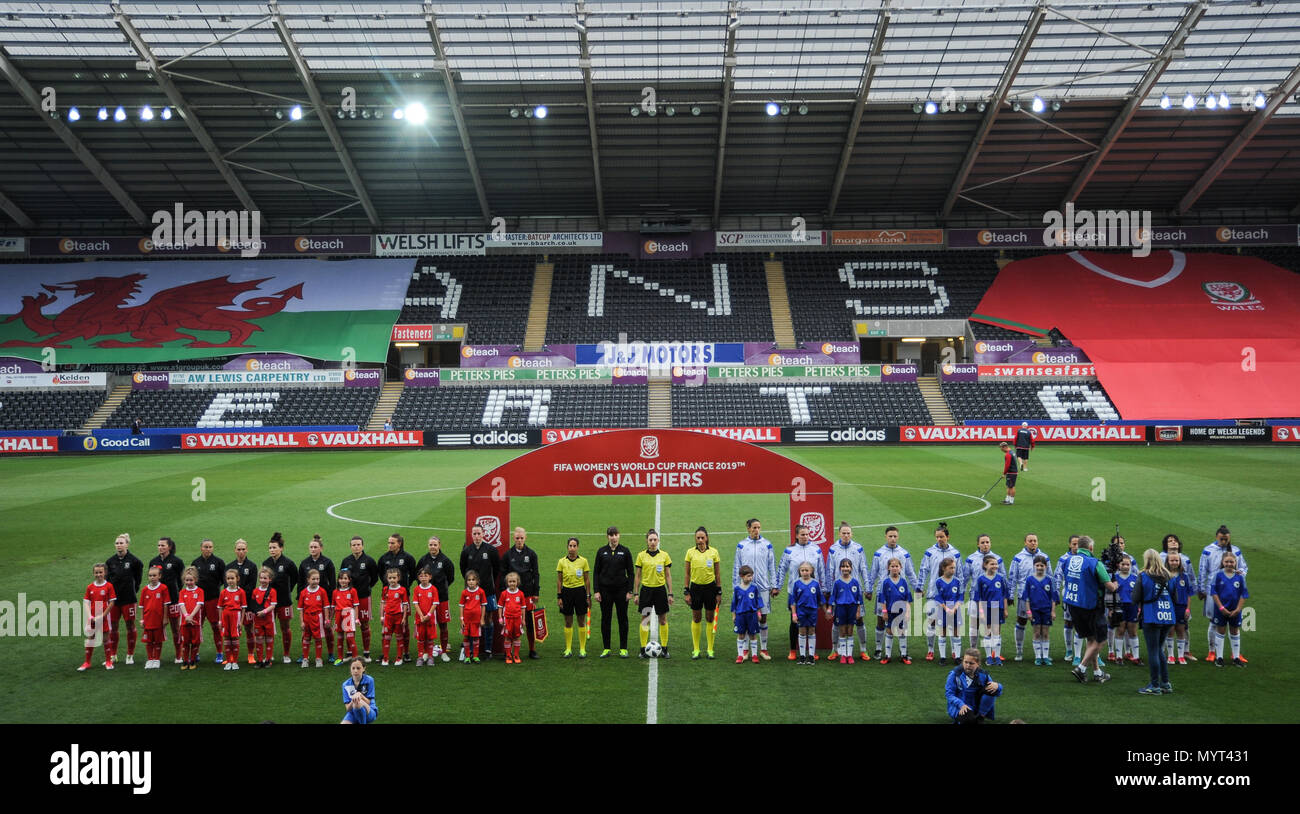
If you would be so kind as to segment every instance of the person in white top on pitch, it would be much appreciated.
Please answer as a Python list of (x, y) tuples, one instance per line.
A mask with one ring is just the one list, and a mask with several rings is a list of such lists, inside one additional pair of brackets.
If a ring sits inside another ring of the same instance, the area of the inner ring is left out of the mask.
[[(820, 547), (809, 543), (809, 533), (807, 527), (801, 524), (794, 527), (795, 543), (784, 549), (777, 570), (777, 581), (775, 588), (778, 595), (782, 592), (787, 581), (792, 583), (798, 579), (799, 566), (806, 563), (814, 568), (814, 578), (820, 585), (825, 584), (823, 571), (824, 565)], [(798, 627), (796, 622), (790, 621), (790, 648), (788, 660), (795, 661), (799, 658), (797, 653), (798, 643)]]
[[(1033, 561), (1039, 553), (1037, 534), (1032, 533), (1025, 534), (1024, 548), (1012, 558), (1008, 576), (1012, 591), (1008, 599), (1008, 603), (1013, 603), (1021, 597), (1027, 579), (1034, 574)], [(1015, 660), (1020, 662), (1023, 658), (1023, 646), (1030, 608), (1022, 602), (1016, 609), (1017, 615), (1015, 630), (1016, 653)]]
[[(1007, 573), (1001, 556), (991, 552), (991, 537), (987, 534), (979, 534), (977, 538), (977, 549), (965, 559), (962, 581), (964, 595), (969, 596), (974, 589), (976, 581), (984, 572), (983, 559), (985, 555), (991, 554), (996, 558), (998, 565), (998, 572), (1006, 579)], [(976, 630), (975, 625), (971, 625), (969, 634), (970, 646), (974, 648), (976, 639)], [(975, 609), (973, 603), (968, 609), (967, 619), (978, 618), (974, 613)]]
[[(831, 591), (834, 579), (828, 575), (838, 573), (839, 563), (846, 559), (850, 561), (852, 568), (851, 578), (858, 580), (860, 586), (867, 585), (868, 572), (865, 551), (861, 545), (852, 540), (852, 528), (847, 521), (842, 521), (839, 526), (839, 539), (830, 545), (821, 573), (827, 578), (820, 582), (826, 606), (830, 607)], [(867, 637), (864, 614), (856, 617), (856, 627), (862, 661), (867, 661)], [(836, 661), (839, 651), (840, 625), (832, 625), (833, 648), (828, 660)]]
[[(888, 563), (890, 559), (896, 558), (900, 561), (902, 578), (912, 590), (920, 589), (920, 582), (917, 576), (909, 553), (898, 544), (899, 532), (896, 526), (888, 526), (885, 531), (886, 543), (875, 551), (869, 570), (865, 599), (870, 602), (875, 594), (879, 593), (882, 582), (888, 575)], [(875, 649), (874, 658), (879, 659), (882, 653), (882, 647), (886, 633), (884, 618), (877, 615), (876, 620)], [(861, 656), (864, 661), (868, 660), (865, 653)]]
[(737, 544), (735, 560), (733, 567), (733, 586), (739, 584), (739, 571), (742, 566), (749, 565), (754, 571), (753, 583), (758, 589), (763, 599), (763, 607), (759, 614), (759, 627), (760, 655), (763, 660), (771, 660), (768, 648), (768, 629), (767, 618), (770, 611), (770, 598), (778, 594), (777, 579), (773, 546), (761, 533), (761, 522), (756, 518), (750, 518), (746, 524), (748, 535)]
[[(961, 563), (961, 553), (949, 543), (949, 532), (946, 522), (940, 522), (934, 533), (936, 542), (923, 554), (920, 570), (920, 579), (924, 597), (932, 597), (935, 581), (941, 577), (941, 565), (944, 559), (952, 559), (957, 563)], [(933, 661), (936, 641), (935, 625), (937, 618), (938, 604), (927, 599), (925, 609), (927, 650), (926, 661)], [(957, 572), (958, 581), (961, 575)]]

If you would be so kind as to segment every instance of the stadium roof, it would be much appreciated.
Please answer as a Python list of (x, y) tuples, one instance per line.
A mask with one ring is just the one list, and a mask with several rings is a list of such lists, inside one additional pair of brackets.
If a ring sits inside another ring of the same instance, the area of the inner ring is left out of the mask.
[[(0, 111), (0, 206), (8, 233), (139, 233), (158, 208), (258, 208), (273, 229), (340, 232), (481, 227), (495, 215), (526, 229), (636, 228), (644, 220), (688, 220), (697, 227), (781, 228), (800, 215), (812, 226), (1015, 223), (1071, 201), (1084, 208), (1152, 209), (1160, 222), (1283, 220), (1300, 213), (1300, 2), (1036, 2), (1010, 0), (841, 3), (833, 0), (703, 0), (699, 2), (307, 3), (285, 2), (104, 3), (0, 3)], [(393, 111), (418, 100), (430, 113), (423, 126), (394, 120)], [(140, 121), (145, 103), (160, 115)], [(941, 112), (914, 112), (928, 100)]]

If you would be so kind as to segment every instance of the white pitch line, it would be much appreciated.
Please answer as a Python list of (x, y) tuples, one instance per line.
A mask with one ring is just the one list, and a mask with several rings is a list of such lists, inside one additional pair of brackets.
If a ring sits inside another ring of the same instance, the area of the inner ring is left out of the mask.
[[(657, 698), (658, 658), (650, 659), (647, 699), (646, 724), (657, 724)], [(661, 496), (656, 495), (654, 528), (659, 529), (661, 522)], [(653, 636), (655, 632), (652, 628), (651, 632)], [(652, 618), (650, 623), (657, 621)], [(666, 646), (666, 642), (660, 644)]]

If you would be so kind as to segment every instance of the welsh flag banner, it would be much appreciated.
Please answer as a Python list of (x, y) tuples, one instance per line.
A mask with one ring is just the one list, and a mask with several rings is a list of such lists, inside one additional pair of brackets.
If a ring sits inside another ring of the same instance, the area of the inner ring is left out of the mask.
[(130, 261), (11, 265), (0, 270), (0, 354), (41, 361), (46, 347), (55, 348), (56, 364), (143, 363), (237, 355), (252, 352), (282, 352), (323, 360), (377, 362), (386, 359), (389, 340), (404, 300), (415, 259), (364, 259), (332, 261), (281, 259)]

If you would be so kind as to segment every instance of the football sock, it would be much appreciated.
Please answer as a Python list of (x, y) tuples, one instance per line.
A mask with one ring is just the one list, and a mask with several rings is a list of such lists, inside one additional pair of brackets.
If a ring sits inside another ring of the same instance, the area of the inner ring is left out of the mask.
[[(760, 622), (758, 638), (760, 645), (760, 650), (768, 650), (768, 627), (766, 621)], [(666, 631), (666, 625), (661, 625), (661, 629)], [(663, 641), (666, 642), (666, 632), (662, 635), (664, 636)]]
[(856, 621), (856, 630), (861, 650), (865, 652), (867, 648), (867, 632), (865, 623), (861, 618)]
[(573, 632), (573, 628), (567, 625), (564, 629), (564, 634), (565, 650), (570, 651), (572, 646)]
[(947, 643), (947, 637), (937, 637), (937, 647), (939, 658), (942, 659), (946, 659)]
[(662, 622), (659, 626), (659, 640), (662, 647), (667, 648), (668, 646), (668, 642), (669, 628), (667, 622)]
[(905, 635), (898, 638), (900, 651), (900, 655), (905, 658), (908, 657), (908, 637)]
[(1212, 622), (1207, 630), (1209, 645), (1210, 650), (1215, 650), (1217, 637), (1217, 633)]
[(580, 626), (578, 635), (580, 651), (585, 651), (587, 641), (590, 634), (590, 630), (589, 626), (585, 625), (581, 627)]
[(642, 625), (639, 629), (639, 637), (642, 650), (646, 647), (649, 641), (649, 629), (647, 625)]
[(694, 651), (698, 652), (699, 650), (701, 631), (701, 622), (692, 620), (691, 625), (691, 635)]
[(951, 649), (954, 659), (959, 659), (961, 641), (960, 637), (950, 637)]
[(1232, 653), (1234, 659), (1240, 657), (1240, 633), (1236, 634), (1230, 634), (1230, 641)]
[(933, 652), (935, 648), (935, 641), (936, 637), (932, 635), (926, 635), (927, 649), (928, 652)]
[(705, 629), (707, 650), (709, 652), (714, 651), (716, 636), (716, 632), (717, 612), (715, 611), (714, 619), (712, 624), (707, 624)]
[(1116, 641), (1115, 630), (1112, 628), (1108, 628), (1107, 633), (1107, 642), (1108, 646), (1107, 653), (1116, 652)]
[(1140, 656), (1139, 642), (1138, 637), (1134, 635), (1130, 635), (1128, 644), (1129, 652), (1134, 658), (1139, 658)]
[(1023, 654), (1023, 648), (1025, 636), (1025, 626), (1018, 623), (1015, 627), (1015, 632), (1016, 652), (1018, 656)]
[(832, 625), (832, 649), (837, 655), (841, 653), (840, 640), (840, 634), (838, 626)]
[(129, 624), (127, 627), (127, 637), (128, 655), (133, 655), (136, 647), (137, 639), (137, 630), (133, 624)]
[(747, 636), (742, 635), (737, 637), (737, 652), (739, 657), (746, 657), (748, 654), (748, 640)]
[(1216, 631), (1214, 637), (1211, 647), (1214, 651), (1217, 657), (1221, 658), (1224, 654), (1222, 649), (1224, 636)]
[(1074, 632), (1072, 627), (1065, 627), (1063, 630), (1063, 636), (1065, 647), (1067, 652), (1073, 652), (1074, 648)]
[(887, 633), (884, 640), (884, 654), (885, 658), (892, 658), (894, 637)]

